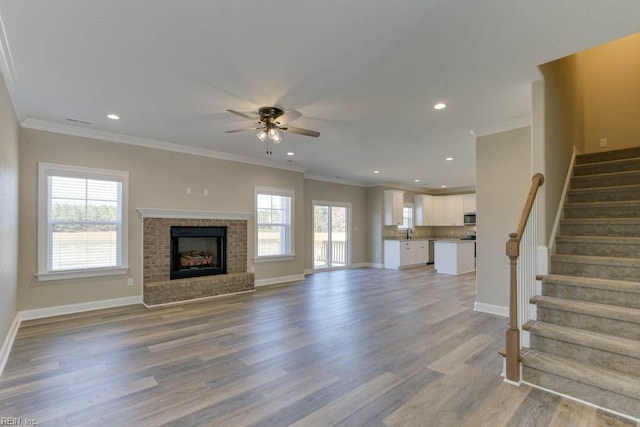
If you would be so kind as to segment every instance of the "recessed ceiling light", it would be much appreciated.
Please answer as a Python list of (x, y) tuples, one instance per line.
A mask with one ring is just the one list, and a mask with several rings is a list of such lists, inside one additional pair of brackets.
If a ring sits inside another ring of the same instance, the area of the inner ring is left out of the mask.
[(293, 156), (296, 154), (293, 152), (287, 152), (287, 155), (289, 156)]
[(114, 114), (108, 114), (107, 117), (108, 118), (112, 120), (118, 120), (121, 118), (118, 115)]
[(453, 157), (448, 157), (444, 160), (451, 161), (453, 160)]
[(440, 110), (446, 108), (447, 105), (444, 103), (439, 103), (435, 104), (433, 108), (437, 110)]
[(447, 188), (447, 186), (445, 185), (441, 185), (441, 188)]
[(415, 184), (416, 183), (420, 182), (420, 179), (414, 179)]
[(373, 172), (374, 174), (378, 174), (381, 172), (378, 170), (374, 170)]

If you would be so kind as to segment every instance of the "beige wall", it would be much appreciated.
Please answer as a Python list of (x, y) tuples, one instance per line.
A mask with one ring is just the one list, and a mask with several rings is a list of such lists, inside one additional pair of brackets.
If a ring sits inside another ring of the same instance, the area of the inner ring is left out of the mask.
[(369, 249), (369, 258), (373, 264), (379, 266), (383, 264), (383, 222), (384, 200), (382, 187), (371, 187), (367, 189), (367, 202), (368, 228), (367, 245)]
[(545, 209), (544, 221), (546, 233), (544, 240), (548, 243), (557, 212), (561, 202), (562, 191), (569, 167), (574, 145), (580, 153), (584, 151), (583, 124), (584, 124), (581, 91), (580, 62), (575, 54), (543, 65), (540, 68), (544, 76), (544, 171), (545, 181), (544, 185)]
[[(142, 222), (135, 208), (156, 208), (243, 212), (254, 213), (254, 185), (295, 190), (294, 213), (294, 249), (297, 255), (293, 261), (253, 263), (253, 227), (249, 226), (249, 266), (255, 265), (256, 280), (304, 274), (304, 232), (305, 228), (304, 205), (304, 178), (302, 173), (115, 143), (21, 128), (20, 135), (20, 239), (22, 243), (19, 250), (19, 305), (22, 310), (140, 295), (142, 276)], [(45, 162), (129, 171), (129, 263), (134, 281), (134, 287), (127, 287), (127, 275), (97, 278), (40, 282), (35, 279), (37, 238), (36, 234), (37, 168), (38, 162)], [(191, 187), (192, 195), (186, 195), (186, 187)], [(209, 196), (202, 195), (205, 188), (209, 190)]]
[(3, 344), (17, 313), (18, 306), (17, 285), (18, 233), (18, 150), (19, 126), (3, 79), (0, 76), (0, 349)]
[(508, 239), (508, 234), (515, 231), (531, 182), (531, 127), (519, 129), (476, 138), (476, 186), (478, 219), (477, 226), (477, 267), (476, 272), (477, 288), (476, 303), (508, 307), (509, 261), (505, 254), (505, 244)]
[(314, 200), (320, 201), (351, 203), (351, 222), (350, 226), (351, 238), (351, 264), (359, 264), (368, 262), (367, 239), (368, 230), (367, 221), (367, 189), (362, 187), (333, 183), (309, 179), (305, 179), (304, 184), (305, 200), (304, 204), (305, 216), (305, 269), (313, 269), (313, 215), (312, 204)]
[[(585, 51), (577, 55), (582, 62), (584, 85), (584, 118), (585, 152), (597, 152), (631, 147), (640, 145), (640, 34), (636, 34)], [(602, 149), (599, 144), (601, 138), (606, 138), (609, 145)]]

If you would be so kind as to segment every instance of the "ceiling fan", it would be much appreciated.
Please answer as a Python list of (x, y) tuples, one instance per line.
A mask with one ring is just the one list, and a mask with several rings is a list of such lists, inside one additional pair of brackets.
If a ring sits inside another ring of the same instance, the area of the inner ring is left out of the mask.
[(318, 137), (321, 132), (290, 126), (289, 127), (288, 123), (301, 117), (303, 114), (296, 110), (285, 111), (277, 107), (261, 107), (257, 113), (244, 113), (229, 109), (226, 111), (257, 123), (256, 126), (245, 128), (226, 131), (224, 133), (232, 133), (245, 131), (258, 130), (257, 136), (262, 142), (268, 138), (276, 144), (282, 140), (279, 131), (283, 131), (306, 136)]

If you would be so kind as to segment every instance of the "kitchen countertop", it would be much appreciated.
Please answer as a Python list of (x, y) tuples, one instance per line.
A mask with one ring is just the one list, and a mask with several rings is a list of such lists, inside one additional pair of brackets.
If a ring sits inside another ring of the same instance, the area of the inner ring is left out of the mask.
[(397, 238), (391, 237), (387, 237), (383, 239), (385, 240), (394, 241), (423, 241), (438, 240), (442, 240), (438, 238), (428, 237), (422, 237), (406, 239), (406, 237)]

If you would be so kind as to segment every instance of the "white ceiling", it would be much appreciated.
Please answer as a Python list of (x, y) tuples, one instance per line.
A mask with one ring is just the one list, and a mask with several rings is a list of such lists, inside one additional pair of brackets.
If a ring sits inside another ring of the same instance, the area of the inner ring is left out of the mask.
[[(336, 177), (369, 186), (387, 182), (411, 187), (417, 178), (424, 190), (475, 186), (475, 141), (471, 133), (527, 124), (530, 113), (530, 83), (541, 78), (536, 65), (639, 31), (640, 1), (634, 0), (406, 0), (395, 2), (384, 0), (239, 0), (235, 1), (151, 0), (34, 0), (28, 1), (0, 0), (0, 15), (4, 29), (2, 70), (22, 125), (82, 133), (94, 130), (177, 144), (194, 153), (209, 150), (258, 163), (270, 162), (303, 168), (308, 176)], [(270, 156), (252, 132), (223, 133), (247, 124), (225, 110), (254, 111), (267, 104), (300, 111), (305, 115), (291, 125), (321, 131), (319, 139), (284, 133), (283, 141)], [(440, 100), (450, 106), (439, 112), (431, 107)], [(123, 117), (118, 121), (108, 121), (105, 114), (113, 112)], [(73, 124), (67, 118), (89, 121), (91, 125)]]

